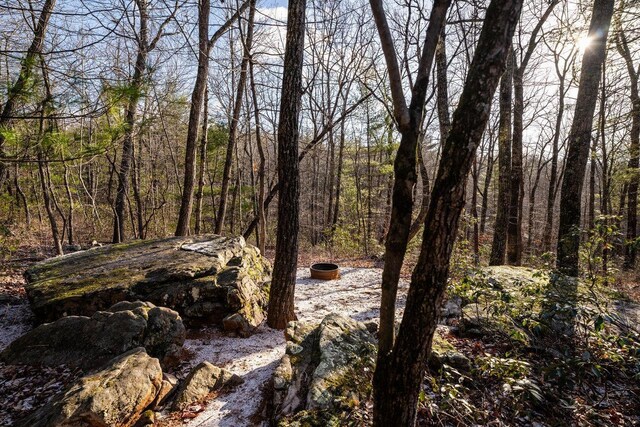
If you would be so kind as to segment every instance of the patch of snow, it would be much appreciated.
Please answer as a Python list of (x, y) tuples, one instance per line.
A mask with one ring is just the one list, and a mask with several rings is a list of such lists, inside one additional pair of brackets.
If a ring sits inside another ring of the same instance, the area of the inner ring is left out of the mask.
[(33, 314), (28, 304), (26, 303), (13, 305), (8, 304), (0, 306), (0, 351), (4, 350), (10, 343), (32, 329)]
[[(271, 378), (285, 350), (285, 341), (283, 332), (261, 326), (253, 336), (246, 338), (227, 337), (221, 332), (214, 332), (211, 339), (190, 339), (185, 342), (185, 347), (195, 353), (193, 365), (206, 360), (243, 377), (244, 383), (228, 393), (219, 396), (211, 402), (203, 412), (189, 422), (188, 426), (217, 427), (239, 427), (255, 425), (250, 419), (259, 409), (263, 399), (263, 388)], [(295, 297), (295, 311), (300, 321), (320, 322), (326, 315), (332, 312), (340, 313), (361, 321), (367, 321), (379, 318), (381, 269), (349, 268), (340, 268), (341, 277), (337, 280), (327, 281), (311, 279), (308, 269), (298, 268)], [(401, 281), (398, 306), (404, 306), (404, 298), (408, 285)]]

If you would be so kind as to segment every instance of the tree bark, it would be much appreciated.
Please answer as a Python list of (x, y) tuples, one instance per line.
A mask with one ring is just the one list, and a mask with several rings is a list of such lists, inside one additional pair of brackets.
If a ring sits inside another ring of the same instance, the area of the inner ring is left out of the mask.
[(197, 235), (201, 233), (202, 225), (203, 194), (205, 181), (205, 172), (207, 165), (208, 126), (208, 102), (209, 98), (208, 93), (208, 89), (206, 86), (203, 104), (202, 121), (201, 133), (200, 138), (198, 172), (198, 186), (195, 195), (196, 210), (195, 211), (195, 218), (194, 233)]
[(299, 164), (298, 153), (299, 131), (299, 115), (301, 106), (303, 57), (304, 53), (305, 19), (306, 0), (289, 0), (287, 29), (278, 131), (278, 177), (280, 185), (280, 196), (278, 206), (278, 214), (276, 244), (276, 253), (270, 290), (267, 323), (271, 328), (284, 329), (289, 321), (295, 320), (294, 299), (298, 246), (299, 216)]
[(521, 0), (493, 0), (488, 7), (484, 24), (457, 109), (453, 116), (451, 131), (443, 147), (441, 160), (431, 195), (430, 207), (426, 218), (420, 255), (412, 276), (405, 311), (392, 353), (379, 356), (374, 377), (374, 427), (411, 426), (415, 425), (418, 397), (423, 378), (425, 362), (430, 350), (440, 305), (447, 282), (450, 258), (457, 232), (460, 215), (464, 205), (464, 194), (469, 171), (489, 115), (489, 106), (500, 77), (503, 73), (513, 34), (519, 17), (522, 4)]
[(391, 32), (387, 23), (382, 0), (369, 0), (378, 31), (387, 66), (393, 98), (395, 120), (401, 135), (401, 139), (394, 163), (394, 179), (392, 197), (391, 216), (385, 244), (384, 266), (382, 276), (382, 291), (381, 300), (378, 357), (382, 357), (390, 351), (393, 345), (395, 325), (395, 307), (399, 277), (409, 239), (413, 205), (413, 189), (416, 183), (416, 151), (431, 67), (440, 33), (445, 22), (450, 0), (436, 0), (433, 5), (423, 47), (417, 75), (414, 83), (410, 105), (407, 107), (402, 90), (402, 83)]
[(136, 0), (139, 13), (139, 32), (137, 36), (138, 43), (134, 74), (130, 83), (130, 94), (127, 105), (125, 122), (126, 126), (123, 142), (121, 163), (117, 173), (118, 179), (118, 184), (114, 209), (114, 221), (112, 243), (119, 243), (125, 240), (125, 210), (129, 185), (129, 179), (134, 147), (133, 137), (138, 103), (141, 93), (149, 46), (148, 41), (148, 19), (147, 0)]
[(496, 210), (496, 215), (490, 260), (489, 265), (504, 265), (507, 240), (507, 235), (510, 201), (511, 173), (511, 116), (512, 94), (513, 68), (513, 53), (511, 52), (508, 57), (506, 70), (500, 81), (500, 92), (499, 133), (498, 137), (499, 143), (499, 152), (498, 156), (499, 170), (498, 198)]
[(590, 45), (584, 52), (580, 80), (573, 121), (568, 140), (567, 160), (561, 188), (561, 194), (556, 267), (563, 273), (570, 276), (577, 276), (579, 272), (579, 260), (581, 201), (584, 178), (589, 152), (594, 113), (600, 79), (600, 75), (606, 54), (606, 43), (613, 11), (614, 0), (595, 0), (589, 29)]

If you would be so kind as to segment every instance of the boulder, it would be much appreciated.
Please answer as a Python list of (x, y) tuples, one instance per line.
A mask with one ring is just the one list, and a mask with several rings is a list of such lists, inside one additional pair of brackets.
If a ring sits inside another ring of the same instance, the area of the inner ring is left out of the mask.
[(196, 366), (189, 374), (178, 389), (173, 405), (174, 410), (181, 410), (191, 404), (202, 400), (211, 393), (227, 386), (235, 386), (241, 384), (243, 381), (241, 377), (205, 361)]
[(340, 413), (348, 409), (342, 405), (367, 401), (375, 360), (375, 339), (364, 324), (347, 317), (333, 313), (326, 316), (320, 324), (316, 326), (297, 322), (290, 323), (285, 333), (287, 339), (286, 352), (275, 371), (273, 385), (272, 420), (293, 417), (304, 425), (327, 425), (341, 421)]
[(25, 272), (27, 283), (25, 288), (34, 312), (40, 321), (49, 322), (64, 316), (75, 315), (90, 316), (98, 310), (103, 310), (121, 301), (148, 301), (177, 311), (187, 323), (222, 323), (223, 319), (235, 314), (241, 317), (244, 322), (233, 322), (244, 334), (262, 322), (267, 301), (271, 267), (255, 247), (248, 245), (242, 237), (225, 237), (214, 235), (175, 237), (103, 246), (50, 259), (35, 265)]
[(143, 348), (136, 348), (110, 361), (102, 370), (82, 378), (73, 384), (68, 389), (53, 397), (51, 401), (26, 418), (16, 423), (16, 427), (52, 427), (57, 426), (76, 427), (128, 427), (134, 425), (144, 411), (154, 402), (162, 384), (162, 371), (158, 360), (147, 355)]
[(337, 394), (347, 391), (343, 390), (343, 386), (348, 386), (346, 375), (352, 366), (375, 354), (375, 340), (364, 324), (347, 317), (333, 313), (326, 316), (320, 325), (318, 338), (319, 362), (314, 371), (307, 398), (307, 407), (311, 409), (318, 408), (324, 409), (328, 408), (333, 404)]
[(163, 379), (161, 387), (151, 407), (155, 408), (164, 405), (174, 393), (178, 388), (178, 380), (173, 374), (163, 373)]
[(175, 311), (146, 302), (121, 302), (104, 311), (95, 312), (92, 317), (78, 316), (64, 317), (54, 322), (41, 325), (30, 331), (13, 342), (0, 354), (0, 360), (9, 364), (46, 365), (50, 366), (65, 365), (89, 370), (97, 368), (113, 358), (136, 347), (144, 347), (149, 354), (162, 360), (176, 356), (182, 347), (185, 339), (185, 328), (181, 318)]

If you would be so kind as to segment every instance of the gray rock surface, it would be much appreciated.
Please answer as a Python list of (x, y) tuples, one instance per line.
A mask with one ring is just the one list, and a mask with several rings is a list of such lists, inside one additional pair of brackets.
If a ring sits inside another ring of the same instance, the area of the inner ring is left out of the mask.
[(274, 374), (273, 413), (271, 417), (277, 419), (303, 411), (310, 413), (317, 411), (321, 413), (339, 411), (341, 402), (348, 398), (356, 397), (364, 391), (358, 388), (361, 381), (368, 382), (374, 366), (375, 346), (375, 339), (365, 325), (348, 317), (332, 313), (326, 316), (318, 326), (291, 321), (285, 333), (287, 340), (286, 352)]
[(228, 386), (236, 386), (243, 382), (242, 378), (226, 370), (205, 361), (196, 366), (190, 373), (180, 386), (173, 404), (173, 409), (178, 410), (182, 409), (191, 404), (203, 400), (208, 394)]
[(162, 384), (162, 371), (158, 360), (147, 355), (143, 348), (136, 348), (112, 360), (102, 370), (82, 378), (65, 391), (57, 395), (47, 404), (26, 418), (16, 423), (16, 427), (128, 427), (134, 425), (144, 411), (154, 402)]
[(54, 322), (40, 325), (11, 343), (0, 355), (0, 361), (10, 364), (45, 365), (49, 366), (64, 365), (90, 370), (100, 367), (106, 362), (136, 347), (144, 347), (149, 354), (162, 360), (176, 356), (182, 347), (185, 339), (185, 328), (181, 319), (177, 312), (163, 307), (157, 307), (149, 302), (120, 302), (107, 310), (96, 312), (92, 317), (76, 316), (64, 317)]
[(204, 235), (139, 241), (96, 248), (50, 259), (35, 265), (26, 271), (26, 290), (34, 312), (40, 321), (52, 321), (64, 316), (75, 315), (89, 316), (122, 301), (142, 300), (175, 310), (187, 321), (201, 323), (222, 323), (223, 319), (236, 314), (242, 318), (242, 323), (236, 320), (233, 324), (241, 335), (247, 335), (251, 329), (262, 322), (267, 301), (271, 268), (268, 261), (261, 256), (257, 248), (247, 244), (242, 237), (225, 237), (214, 235)]

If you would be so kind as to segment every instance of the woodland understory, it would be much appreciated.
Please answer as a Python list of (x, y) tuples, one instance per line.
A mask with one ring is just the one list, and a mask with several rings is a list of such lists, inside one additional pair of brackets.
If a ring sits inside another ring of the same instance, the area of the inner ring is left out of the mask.
[[(295, 289), (297, 269), (324, 260), (344, 266), (379, 269), (380, 298), (376, 353), (366, 374), (354, 378), (355, 395), (340, 401), (338, 413), (314, 414), (316, 425), (536, 425), (640, 425), (640, 330), (626, 320), (640, 317), (638, 190), (640, 183), (640, 4), (633, 0), (335, 0), (245, 1), (176, 0), (1, 0), (0, 6), (0, 305), (26, 307), (23, 271), (43, 259), (106, 245), (172, 236), (218, 235), (243, 237), (273, 263), (265, 327), (281, 330), (296, 318)], [(31, 368), (24, 373), (0, 364), (0, 404), (15, 416), (27, 414), (79, 375), (69, 369)], [(528, 267), (525, 280), (516, 274), (497, 280), (492, 268)], [(443, 326), (441, 307), (456, 300), (461, 312)], [(198, 413), (188, 411), (163, 422), (180, 424)], [(304, 414), (281, 422), (304, 426)]]

